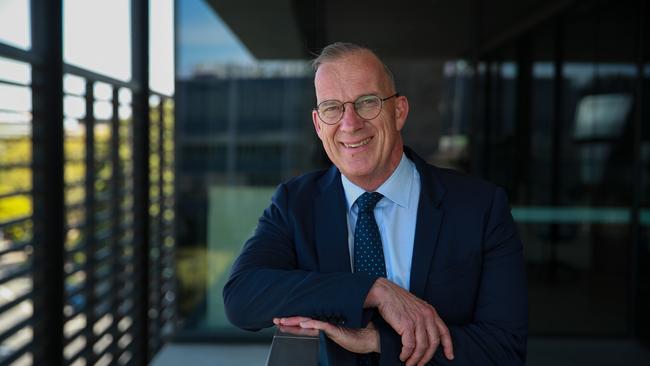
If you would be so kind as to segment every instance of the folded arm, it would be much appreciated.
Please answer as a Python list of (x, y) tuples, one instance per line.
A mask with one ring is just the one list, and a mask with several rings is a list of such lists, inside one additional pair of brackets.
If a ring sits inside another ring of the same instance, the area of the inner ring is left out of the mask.
[[(233, 265), (232, 271), (223, 291), (226, 314), (231, 322), (241, 328), (255, 330), (271, 326), (273, 318), (301, 315), (313, 318), (327, 320), (355, 328), (362, 327), (363, 304), (369, 290), (376, 278), (365, 274), (355, 273), (323, 273), (299, 269), (298, 261), (291, 227), (293, 223), (288, 214), (287, 205), (287, 195), (282, 185), (273, 197), (272, 203), (265, 211), (259, 222), (254, 234), (246, 243), (241, 253)], [(308, 247), (300, 250), (310, 250)]]

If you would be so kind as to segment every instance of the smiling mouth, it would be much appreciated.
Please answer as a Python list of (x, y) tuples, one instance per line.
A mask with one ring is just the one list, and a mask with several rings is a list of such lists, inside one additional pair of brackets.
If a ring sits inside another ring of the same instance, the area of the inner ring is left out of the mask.
[(348, 144), (344, 143), (341, 143), (347, 148), (357, 148), (366, 145), (370, 142), (373, 137), (371, 136), (357, 143)]

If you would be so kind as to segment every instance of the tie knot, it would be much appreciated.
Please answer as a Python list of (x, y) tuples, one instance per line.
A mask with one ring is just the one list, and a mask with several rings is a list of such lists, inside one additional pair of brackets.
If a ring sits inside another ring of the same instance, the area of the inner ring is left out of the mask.
[(360, 212), (365, 212), (372, 211), (377, 203), (383, 198), (383, 194), (376, 192), (365, 192), (358, 198), (356, 202)]

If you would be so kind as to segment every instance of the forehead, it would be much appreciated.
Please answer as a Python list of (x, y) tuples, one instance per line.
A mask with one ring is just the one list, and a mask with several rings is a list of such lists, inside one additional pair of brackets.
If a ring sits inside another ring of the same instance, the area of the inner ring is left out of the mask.
[(346, 100), (356, 99), (358, 96), (371, 93), (375, 93), (380, 94), (386, 92), (386, 76), (381, 62), (372, 54), (365, 52), (358, 52), (321, 64), (316, 73), (315, 78), (315, 85), (317, 100), (322, 101), (331, 99)]

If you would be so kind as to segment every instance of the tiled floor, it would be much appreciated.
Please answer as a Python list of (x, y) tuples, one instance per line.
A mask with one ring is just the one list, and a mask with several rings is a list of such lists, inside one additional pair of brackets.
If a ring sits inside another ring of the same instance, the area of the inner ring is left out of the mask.
[[(625, 365), (630, 366), (645, 366), (650, 365), (650, 349), (633, 341), (625, 340), (598, 340), (546, 339), (537, 338), (529, 340), (529, 353), (527, 365), (532, 366), (552, 365), (557, 366), (579, 366), (583, 365), (598, 366)], [(172, 344), (165, 347), (153, 361), (153, 366), (226, 366), (265, 365), (269, 347), (265, 345), (209, 345)]]
[(231, 344), (225, 345), (197, 344), (172, 344), (164, 347), (153, 360), (152, 366), (228, 366), (265, 365), (269, 347), (268, 345), (235, 345)]

